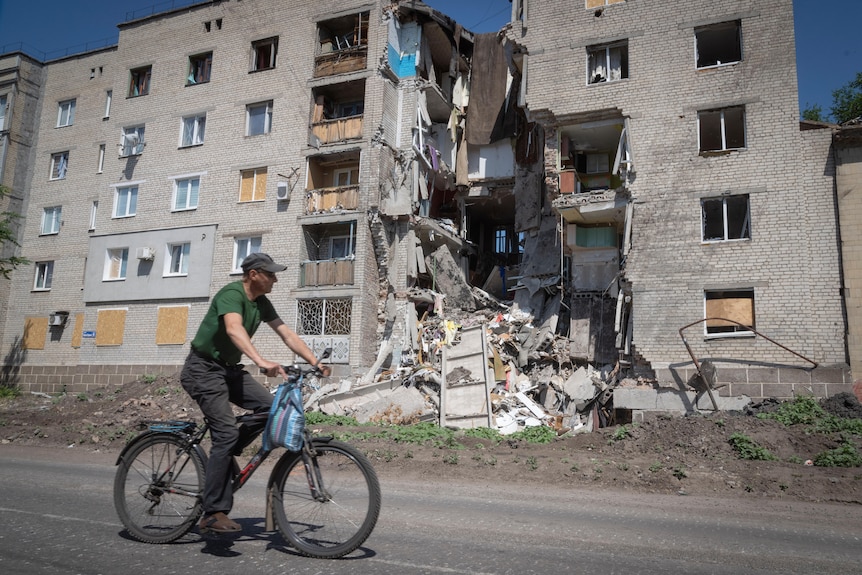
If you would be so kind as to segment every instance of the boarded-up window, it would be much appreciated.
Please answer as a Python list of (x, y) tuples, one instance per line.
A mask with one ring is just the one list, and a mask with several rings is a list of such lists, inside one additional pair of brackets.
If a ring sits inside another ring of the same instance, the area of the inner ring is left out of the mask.
[(755, 328), (754, 289), (745, 289), (743, 290), (705, 291), (706, 335), (741, 333), (750, 333), (750, 329)]
[(72, 334), (71, 347), (76, 348), (80, 348), (82, 344), (83, 331), (84, 321), (84, 316), (83, 312), (75, 315), (74, 327)]
[(586, 0), (586, 8), (589, 9), (601, 7), (607, 5), (625, 2), (627, 0)]
[(28, 350), (39, 350), (44, 349), (48, 328), (48, 317), (26, 317), (25, 321), (23, 339), (23, 349)]
[(107, 309), (105, 310), (99, 310), (97, 318), (95, 345), (99, 346), (117, 346), (123, 343), (124, 328), (127, 311), (126, 309)]
[(267, 168), (256, 168), (258, 169), (243, 170), (241, 173), (241, 179), (240, 202), (261, 201), (265, 199), (267, 172)]
[(188, 306), (172, 306), (158, 308), (158, 315), (156, 333), (156, 344), (160, 345), (185, 344), (189, 310)]

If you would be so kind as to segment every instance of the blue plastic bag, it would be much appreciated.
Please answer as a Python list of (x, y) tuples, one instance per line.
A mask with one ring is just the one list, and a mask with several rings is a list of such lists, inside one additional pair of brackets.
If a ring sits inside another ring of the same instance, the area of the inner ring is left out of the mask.
[(268, 450), (283, 447), (291, 451), (298, 451), (302, 448), (303, 430), (305, 426), (305, 415), (303, 410), (301, 389), (299, 385), (291, 382), (282, 384), (277, 388), (263, 437), (263, 447)]

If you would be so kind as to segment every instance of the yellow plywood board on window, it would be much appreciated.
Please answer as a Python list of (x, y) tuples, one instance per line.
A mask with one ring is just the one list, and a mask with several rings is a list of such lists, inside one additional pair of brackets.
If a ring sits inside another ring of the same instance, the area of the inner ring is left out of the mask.
[(239, 201), (244, 202), (251, 201), (253, 197), (254, 177), (254, 170), (250, 170), (241, 172), (241, 188)]
[(73, 328), (71, 346), (75, 348), (80, 348), (82, 344), (83, 329), (84, 321), (84, 313), (80, 313), (75, 315), (74, 327)]
[(26, 317), (22, 345), (23, 349), (28, 349), (39, 350), (44, 349), (48, 328), (48, 317)]
[[(749, 298), (725, 298), (719, 299), (706, 300), (706, 313), (708, 318), (723, 318), (736, 321), (746, 326), (754, 326), (754, 313), (753, 304), (753, 300)], [(718, 320), (709, 320), (706, 324), (711, 327), (732, 326), (736, 324)]]
[(627, 0), (586, 0), (586, 9), (602, 7), (607, 4), (613, 4), (625, 2)]
[(187, 330), (189, 309), (188, 306), (159, 307), (158, 313), (156, 333), (156, 345), (185, 344)]
[(124, 328), (127, 310), (123, 309), (112, 309), (110, 310), (99, 310), (97, 318), (95, 345), (99, 346), (117, 346), (123, 343)]

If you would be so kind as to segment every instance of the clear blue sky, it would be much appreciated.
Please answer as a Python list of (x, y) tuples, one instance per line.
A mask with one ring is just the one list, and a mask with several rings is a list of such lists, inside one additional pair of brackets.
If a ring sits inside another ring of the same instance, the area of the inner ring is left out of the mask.
[[(35, 57), (48, 59), (116, 43), (118, 32), (116, 25), (121, 22), (165, 10), (194, 3), (188, 0), (0, 0), (0, 52), (22, 49)], [(862, 0), (794, 0), (800, 108), (816, 104), (828, 115), (832, 102), (832, 92), (855, 78), (857, 72), (862, 72), (862, 42), (858, 38), (862, 17)], [(427, 4), (450, 16), (474, 32), (496, 31), (508, 20), (511, 8), (510, 0), (426, 0)], [(69, 10), (70, 2), (76, 6)]]

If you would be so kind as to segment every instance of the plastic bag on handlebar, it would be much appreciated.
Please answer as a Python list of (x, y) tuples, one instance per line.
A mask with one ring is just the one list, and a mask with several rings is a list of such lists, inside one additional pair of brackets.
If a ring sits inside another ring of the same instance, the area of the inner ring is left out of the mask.
[(303, 430), (305, 426), (305, 415), (303, 410), (301, 388), (296, 382), (285, 382), (277, 388), (263, 437), (263, 447), (268, 450), (283, 447), (291, 451), (299, 451), (302, 446)]

